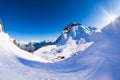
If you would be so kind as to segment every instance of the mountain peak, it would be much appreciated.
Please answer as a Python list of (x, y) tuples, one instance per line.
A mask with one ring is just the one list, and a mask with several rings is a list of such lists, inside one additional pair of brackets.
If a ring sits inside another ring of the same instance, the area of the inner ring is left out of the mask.
[(77, 22), (73, 22), (68, 25), (66, 26), (69, 27), (70, 27), (82, 25), (82, 24)]
[(71, 29), (71, 28), (75, 26), (79, 26), (83, 24), (81, 24), (76, 22), (73, 22), (71, 23), (64, 28), (63, 33), (68, 33)]
[(58, 44), (65, 44), (66, 42), (69, 38), (69, 37), (73, 37), (71, 38), (77, 42), (79, 42), (80, 39), (83, 38), (87, 41), (89, 42), (90, 40), (91, 42), (90, 37), (95, 31), (96, 33), (97, 28), (93, 27), (91, 27), (85, 26), (81, 24), (76, 22), (73, 22), (71, 23), (64, 28), (62, 32), (61, 37), (60, 35), (56, 41)]

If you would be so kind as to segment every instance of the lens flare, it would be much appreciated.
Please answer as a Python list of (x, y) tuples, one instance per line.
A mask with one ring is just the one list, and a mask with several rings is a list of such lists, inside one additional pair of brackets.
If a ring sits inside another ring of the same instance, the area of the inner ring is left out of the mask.
[(108, 14), (108, 18), (109, 22), (113, 21), (112, 22), (116, 20), (116, 17), (112, 15)]
[(101, 8), (101, 9), (105, 16), (104, 18), (110, 23), (110, 22), (114, 22), (116, 20), (117, 16), (116, 15), (111, 12), (113, 11), (108, 11), (103, 8)]

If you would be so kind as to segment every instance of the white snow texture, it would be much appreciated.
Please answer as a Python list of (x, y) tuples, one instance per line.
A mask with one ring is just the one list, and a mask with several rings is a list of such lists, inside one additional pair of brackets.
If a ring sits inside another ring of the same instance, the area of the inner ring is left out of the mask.
[(120, 39), (120, 20), (118, 17), (118, 19), (106, 26), (99, 32), (88, 27), (81, 25), (73, 25), (69, 32), (63, 32), (63, 33), (59, 39), (59, 43), (54, 45), (43, 47), (39, 49), (32, 54), (23, 50), (19, 49), (13, 42), (13, 39), (10, 38), (8, 34), (3, 32), (1, 26), (0, 27), (0, 80), (120, 80), (120, 47), (119, 43)]

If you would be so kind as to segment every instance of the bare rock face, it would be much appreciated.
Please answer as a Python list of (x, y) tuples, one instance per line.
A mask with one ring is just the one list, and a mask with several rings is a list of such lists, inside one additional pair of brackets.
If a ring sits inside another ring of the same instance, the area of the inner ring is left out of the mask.
[(13, 43), (17, 46), (18, 46), (17, 42), (15, 41), (17, 40), (13, 40)]
[(0, 21), (0, 32), (4, 31), (3, 30), (3, 27), (1, 19)]

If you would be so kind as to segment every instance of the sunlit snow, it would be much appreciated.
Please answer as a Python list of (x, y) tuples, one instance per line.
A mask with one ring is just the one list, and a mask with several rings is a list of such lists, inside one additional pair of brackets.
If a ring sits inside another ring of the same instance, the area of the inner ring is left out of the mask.
[[(114, 22), (115, 26), (111, 23), (102, 29), (101, 28), (101, 32), (96, 32), (89, 35), (92, 36), (88, 41), (86, 37), (90, 37), (85, 32), (85, 38), (82, 38), (83, 36), (77, 40), (78, 36), (78, 30), (76, 31), (77, 33), (73, 34), (70, 33), (71, 35), (67, 35), (65, 40), (62, 40), (64, 38), (61, 38), (61, 42), (65, 41), (65, 43), (61, 45), (59, 42), (59, 44), (47, 46), (39, 49), (33, 54), (30, 53), (20, 49), (13, 43), (13, 39), (10, 38), (9, 35), (3, 32), (0, 32), (0, 80), (120, 80), (120, 47), (119, 43), (120, 37), (119, 38), (120, 32), (120, 20), (119, 18)], [(71, 36), (72, 35), (74, 35), (74, 38)], [(63, 56), (61, 57), (57, 58), (59, 57), (57, 56)], [(76, 37), (75, 34), (77, 35)]]

